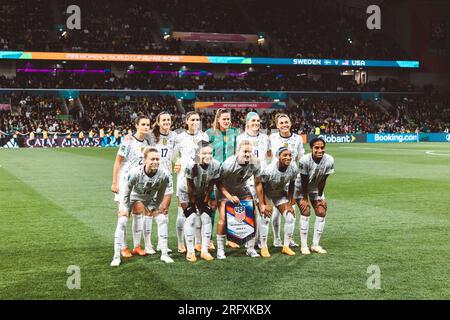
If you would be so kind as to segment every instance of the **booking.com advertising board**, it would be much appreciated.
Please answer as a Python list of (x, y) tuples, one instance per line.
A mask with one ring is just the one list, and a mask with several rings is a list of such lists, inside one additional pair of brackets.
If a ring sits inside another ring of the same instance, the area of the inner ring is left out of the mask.
[(348, 144), (351, 143), (399, 143), (422, 142), (450, 142), (450, 133), (419, 133), (419, 135), (415, 133), (385, 133), (367, 134), (358, 133), (354, 134), (322, 134), (317, 136), (311, 134), (307, 136), (307, 142), (311, 141), (314, 137), (319, 137), (325, 140), (326, 143)]

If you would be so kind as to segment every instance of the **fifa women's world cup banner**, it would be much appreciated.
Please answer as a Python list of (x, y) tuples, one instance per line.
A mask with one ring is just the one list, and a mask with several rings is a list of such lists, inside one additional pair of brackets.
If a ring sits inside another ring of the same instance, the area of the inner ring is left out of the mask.
[(286, 103), (281, 101), (279, 102), (200, 102), (196, 101), (193, 107), (197, 110), (204, 110), (211, 109), (213, 110), (221, 108), (232, 109), (283, 109), (286, 107)]
[(226, 219), (227, 239), (232, 240), (240, 244), (244, 243), (255, 236), (255, 219), (253, 201), (251, 200), (241, 200), (239, 206), (229, 201), (226, 202)]

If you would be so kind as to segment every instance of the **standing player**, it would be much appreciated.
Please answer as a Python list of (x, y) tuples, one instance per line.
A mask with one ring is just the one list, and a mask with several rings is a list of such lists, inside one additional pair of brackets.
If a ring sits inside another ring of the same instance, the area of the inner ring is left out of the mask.
[[(270, 143), (272, 154), (275, 154), (279, 148), (284, 146), (291, 151), (293, 160), (296, 165), (302, 156), (303, 156), (304, 152), (302, 137), (295, 133), (291, 133), (291, 121), (288, 115), (284, 113), (278, 113), (275, 117), (275, 122), (278, 132), (272, 133), (270, 136)], [(274, 208), (272, 216), (272, 224), (274, 236), (274, 247), (282, 247), (281, 239), (280, 235), (281, 219), (280, 213), (277, 208)], [(291, 246), (295, 247), (299, 246), (293, 241), (291, 241)]]
[[(237, 137), (240, 132), (238, 128), (231, 127), (231, 111), (227, 109), (221, 108), (216, 111), (216, 112), (212, 128), (210, 128), (206, 131), (213, 148), (213, 157), (222, 164), (226, 159), (235, 154), (237, 143)], [(217, 207), (215, 191), (211, 196), (211, 204), (213, 208)], [(226, 241), (226, 246), (234, 248), (239, 248), (239, 245), (231, 241)], [(212, 216), (212, 222), (214, 226), (215, 210)]]
[[(46, 148), (47, 148), (47, 144), (49, 143), (49, 133), (47, 127), (44, 127), (43, 132), (42, 130), (43, 140), (43, 147)], [(51, 148), (51, 145), (50, 146)]]
[[(294, 196), (295, 182), (298, 172), (297, 166), (292, 161), (292, 152), (287, 148), (283, 146), (276, 153), (277, 158), (263, 171), (262, 180), (266, 204), (267, 206), (271, 200), (278, 210), (285, 217), (284, 234), (284, 240), (282, 253), (289, 255), (295, 255), (295, 253), (290, 247), (295, 226), (295, 210), (292, 205), (295, 204)], [(262, 247), (261, 254), (264, 257), (271, 257), (267, 245), (267, 239), (269, 228), (270, 217), (266, 214), (261, 220), (260, 233), (260, 238)]]
[[(172, 164), (174, 153), (176, 138), (176, 132), (171, 131), (172, 121), (171, 116), (168, 112), (164, 111), (158, 114), (152, 127), (152, 132), (146, 135), (146, 140), (150, 146), (154, 147), (159, 151), (160, 157), (160, 166), (170, 174), (170, 183), (165, 192), (168, 197), (164, 197), (165, 205), (169, 206), (171, 201), (171, 197), (173, 193), (173, 189)], [(151, 232), (152, 222), (150, 221), (145, 227), (146, 232)], [(157, 247), (157, 251), (160, 251), (160, 245), (158, 241)], [(167, 250), (170, 252), (173, 250), (169, 249)], [(125, 141), (128, 138), (124, 138)]]
[(310, 207), (309, 202), (310, 201), (315, 212), (316, 216), (314, 229), (313, 242), (311, 248), (311, 252), (323, 253), (327, 253), (319, 244), (320, 238), (323, 232), (327, 210), (327, 204), (323, 193), (328, 176), (334, 172), (334, 160), (332, 156), (325, 153), (325, 141), (321, 138), (315, 138), (310, 141), (311, 152), (303, 156), (300, 161), (299, 169), (299, 173), (296, 180), (295, 189), (295, 197), (301, 213), (300, 226), (301, 250), (301, 254), (310, 254), (307, 243), (307, 238), (309, 226)]
[[(127, 215), (130, 211), (135, 215), (154, 216), (157, 222), (158, 228), (158, 236), (161, 249), (161, 261), (168, 263), (175, 262), (169, 257), (167, 249), (168, 233), (167, 216), (169, 207), (164, 204), (169, 202), (163, 200), (170, 195), (165, 195), (165, 189), (170, 185), (170, 174), (159, 166), (160, 155), (158, 149), (151, 147), (146, 147), (143, 152), (144, 156), (144, 164), (133, 168), (128, 175), (127, 181), (120, 206), (120, 212)], [(118, 266), (120, 263), (120, 250), (115, 247), (115, 254), (110, 266)], [(118, 234), (119, 242), (123, 241), (124, 235), (124, 231)]]
[[(123, 202), (124, 192), (126, 187), (129, 171), (136, 166), (142, 164), (143, 150), (147, 144), (144, 138), (149, 131), (150, 127), (150, 121), (148, 117), (140, 114), (135, 121), (137, 133), (128, 140), (123, 142), (119, 148), (114, 164), (113, 175), (113, 180), (111, 189), (115, 194), (114, 199), (118, 205), (119, 209), (118, 216), (119, 216), (115, 236), (115, 251), (121, 251), (123, 257), (131, 257), (132, 255), (128, 249), (125, 238), (126, 226), (128, 219), (128, 212), (120, 211), (120, 203)], [(149, 224), (151, 229), (152, 216), (144, 217), (140, 212), (133, 215), (132, 229), (134, 246), (133, 253), (141, 255), (151, 254), (155, 253), (149, 240), (150, 234), (147, 227), (144, 234), (144, 238), (146, 242), (146, 247), (144, 251), (140, 245), (143, 227)]]
[(210, 195), (214, 186), (217, 182), (220, 172), (220, 163), (212, 157), (212, 148), (208, 141), (201, 141), (201, 147), (198, 149), (195, 161), (188, 164), (185, 170), (185, 178), (181, 180), (177, 192), (180, 204), (185, 216), (184, 232), (186, 240), (187, 250), (186, 260), (193, 262), (197, 260), (195, 255), (194, 244), (194, 229), (196, 216), (201, 217), (201, 258), (209, 261), (214, 259), (209, 253), (208, 250), (211, 238), (212, 228), (211, 218), (212, 210), (209, 205)]
[[(264, 133), (260, 132), (261, 123), (259, 114), (255, 112), (249, 112), (246, 117), (246, 121), (245, 132), (241, 134), (237, 137), (237, 144), (239, 145), (241, 141), (246, 140), (251, 141), (253, 148), (253, 156), (260, 160), (261, 170), (264, 170), (270, 160), (271, 156), (269, 137)], [(249, 186), (252, 192), (252, 195), (256, 202), (257, 198), (254, 183), (253, 176), (248, 181)], [(261, 219), (260, 215), (255, 216), (258, 220), (257, 224), (259, 228), (260, 226)], [(270, 217), (264, 217), (264, 220), (269, 220), (266, 222), (270, 222)], [(259, 229), (256, 232), (256, 237), (259, 237)]]
[[(226, 214), (225, 209), (227, 200), (239, 205), (241, 200), (254, 200), (250, 188), (248, 187), (247, 180), (254, 175), (256, 194), (257, 194), (259, 211), (262, 214), (271, 214), (267, 211), (263, 196), (263, 189), (261, 181), (261, 169), (258, 160), (253, 157), (252, 143), (247, 140), (243, 140), (239, 145), (237, 149), (237, 154), (228, 158), (221, 166), (218, 187), (219, 191), (218, 196), (220, 217), (219, 218), (217, 234), (217, 246), (218, 244), (217, 259), (226, 259), (225, 252)], [(260, 257), (254, 248), (255, 242), (255, 236), (247, 242), (247, 254), (251, 257)], [(255, 224), (257, 223), (255, 218)]]
[[(177, 173), (177, 185), (178, 207), (177, 221), (176, 221), (178, 244), (178, 252), (183, 253), (187, 251), (184, 245), (184, 227), (186, 218), (185, 213), (181, 205), (178, 186), (182, 185), (182, 181), (186, 179), (184, 174), (187, 166), (193, 164), (196, 153), (199, 147), (199, 143), (204, 140), (208, 142), (208, 137), (204, 132), (200, 130), (200, 117), (197, 112), (191, 111), (186, 114), (185, 121), (185, 130), (178, 134), (176, 138), (175, 149), (175, 156), (179, 151), (180, 157), (175, 164), (175, 170)], [(201, 219), (199, 215), (194, 215), (195, 221), (195, 240), (196, 242), (195, 247), (197, 251), (201, 251)]]

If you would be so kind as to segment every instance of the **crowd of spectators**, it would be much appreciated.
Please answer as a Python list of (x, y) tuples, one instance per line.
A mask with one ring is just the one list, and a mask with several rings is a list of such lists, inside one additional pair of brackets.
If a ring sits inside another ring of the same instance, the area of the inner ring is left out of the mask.
[[(355, 98), (336, 98), (298, 97), (294, 98), (295, 104), (289, 104), (284, 111), (291, 117), (293, 133), (314, 134), (319, 127), (321, 133), (335, 134), (354, 133), (370, 133), (391, 132), (395, 133), (422, 132), (448, 132), (450, 125), (450, 96), (432, 97), (420, 96), (392, 100), (392, 107), (381, 107), (372, 101)], [(92, 95), (79, 97), (83, 108), (82, 116), (64, 117), (61, 101), (52, 96), (32, 96), (22, 93), (0, 97), (2, 101), (9, 101), (13, 107), (8, 111), (0, 111), (0, 135), (5, 136), (15, 134), (27, 135), (32, 131), (39, 135), (44, 130), (65, 135), (68, 131), (75, 135), (82, 130), (86, 132), (92, 129), (98, 133), (100, 128), (109, 133), (117, 129), (126, 134), (133, 126), (133, 121), (140, 113), (147, 114), (153, 122), (159, 112), (168, 111), (172, 114), (173, 130), (183, 127), (184, 115), (173, 96), (153, 96), (139, 97), (135, 96), (109, 97)], [(275, 130), (274, 115), (280, 110), (275, 110), (261, 113), (262, 129)], [(232, 126), (244, 128), (246, 115), (251, 109), (232, 111)], [(214, 112), (204, 112), (201, 117), (203, 129), (211, 127), (214, 119)], [(219, 96), (207, 96), (203, 99), (210, 101), (222, 101)], [(249, 95), (248, 100), (266, 101), (270, 98), (253, 98)], [(185, 101), (184, 106), (192, 106), (192, 102)], [(242, 101), (242, 97), (233, 99)], [(232, 101), (233, 97), (226, 100)], [(192, 109), (186, 108), (185, 112)]]
[(73, 88), (82, 89), (130, 89), (153, 90), (235, 90), (246, 91), (250, 90), (263, 91), (350, 91), (401, 92), (421, 91), (420, 89), (409, 83), (390, 78), (382, 78), (370, 81), (364, 84), (358, 84), (352, 76), (343, 76), (328, 74), (322, 75), (315, 79), (304, 74), (288, 73), (283, 73), (275, 71), (261, 72), (247, 72), (237, 73), (218, 76), (206, 72), (199, 75), (186, 74), (174, 70), (171, 74), (156, 74), (143, 71), (129, 71), (120, 77), (111, 72), (99, 73), (73, 73), (56, 71), (49, 73), (30, 73), (18, 72), (14, 78), (7, 78), (0, 75), (0, 87), (9, 88), (64, 88), (69, 89)]
[[(329, 19), (329, 9), (318, 2), (304, 0), (294, 1), (281, 0), (274, 3), (255, 0), (242, 1), (217, 1), (201, 0), (187, 1), (175, 0), (109, 1), (103, 2), (100, 9), (97, 2), (88, 0), (78, 0), (76, 4), (81, 8), (82, 18), (81, 30), (66, 30), (65, 24), (70, 15), (66, 13), (67, 7), (73, 3), (67, 0), (59, 1), (41, 0), (33, 1), (33, 11), (29, 7), (29, 2), (14, 0), (0, 5), (0, 49), (6, 50), (137, 53), (244, 56), (263, 56), (370, 59), (402, 59), (409, 58), (383, 30), (370, 31), (365, 27), (365, 21), (341, 13), (337, 19)], [(185, 42), (170, 38), (166, 42), (161, 31), (161, 27), (168, 27), (172, 31), (191, 32), (255, 34), (262, 32), (266, 35), (264, 44), (199, 43)]]

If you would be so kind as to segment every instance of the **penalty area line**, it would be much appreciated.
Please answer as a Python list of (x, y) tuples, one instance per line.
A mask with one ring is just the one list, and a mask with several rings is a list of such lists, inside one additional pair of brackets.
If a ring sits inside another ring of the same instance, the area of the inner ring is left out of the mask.
[(436, 153), (435, 151), (432, 150), (424, 152), (429, 155), (444, 156), (450, 156), (450, 154)]

